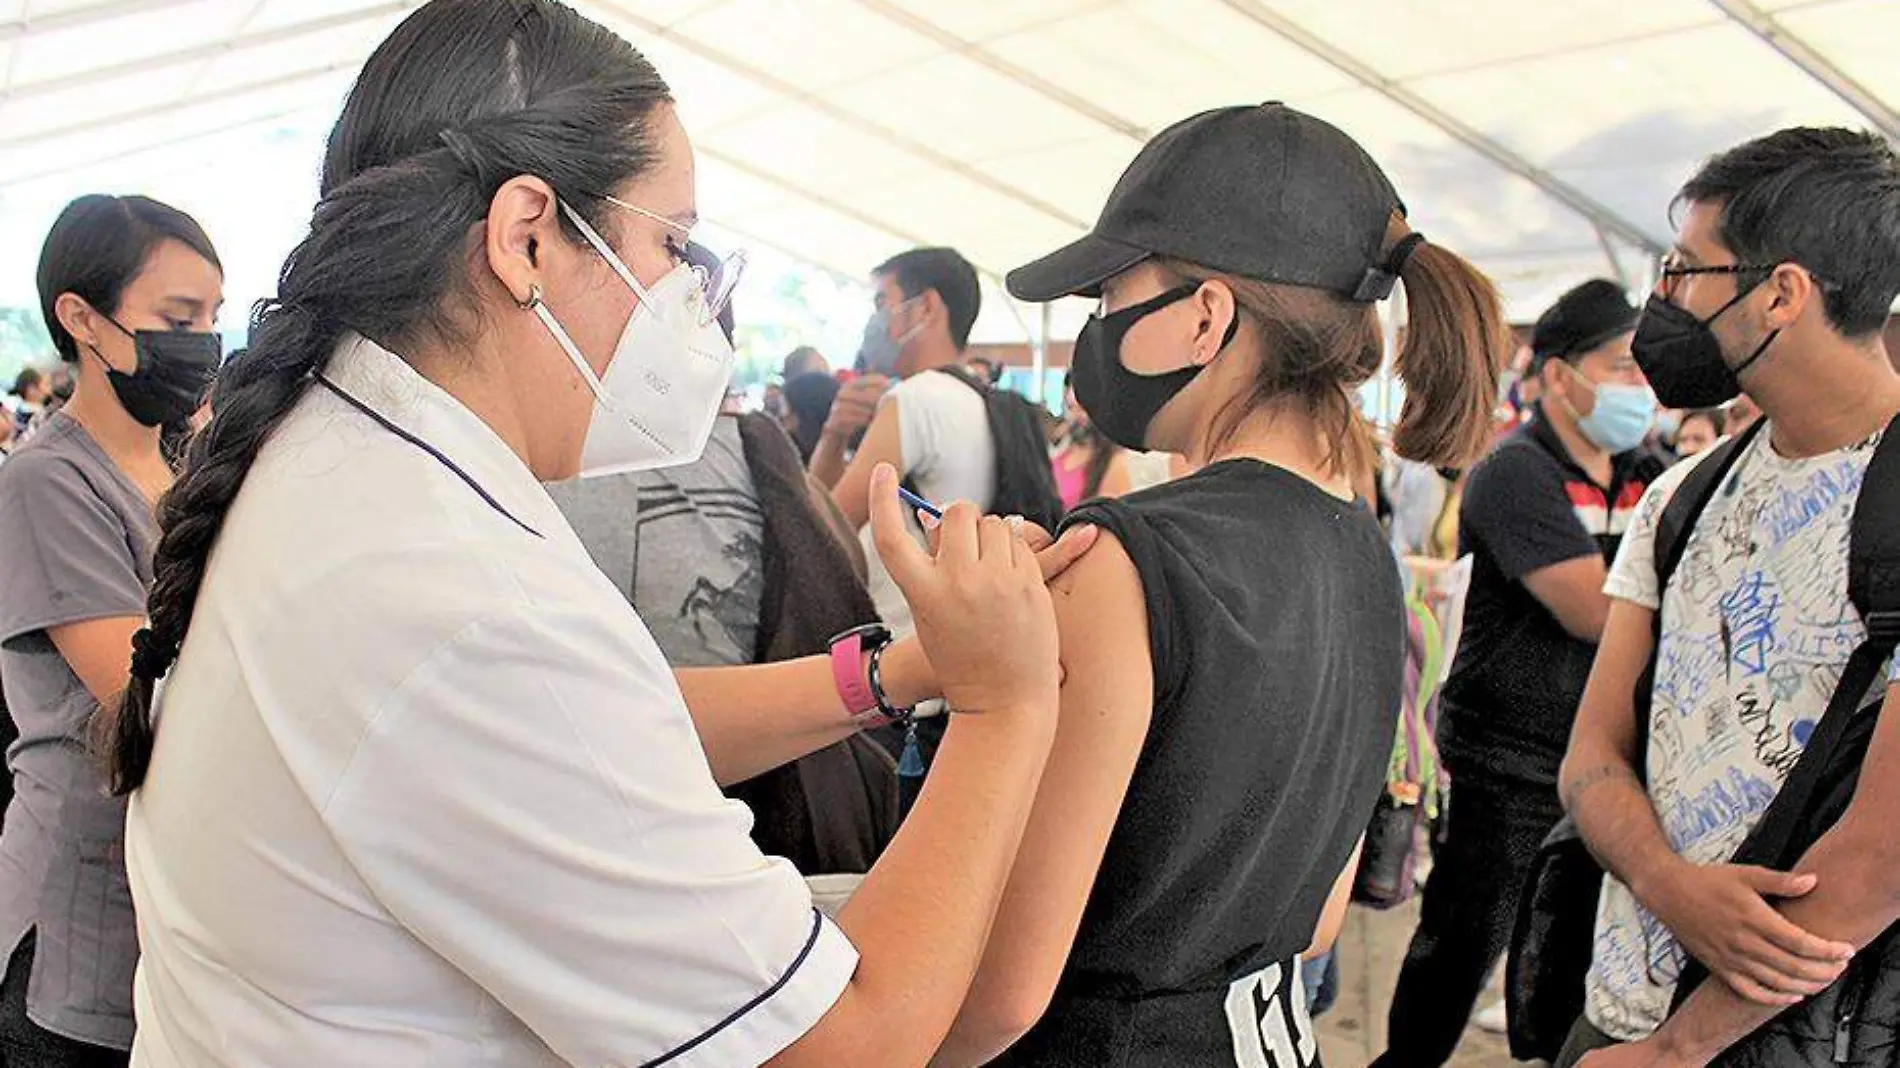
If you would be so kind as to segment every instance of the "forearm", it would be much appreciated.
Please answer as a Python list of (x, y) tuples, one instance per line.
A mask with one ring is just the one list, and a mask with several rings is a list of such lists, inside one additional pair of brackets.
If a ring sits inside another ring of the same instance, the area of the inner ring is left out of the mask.
[[(741, 782), (848, 737), (857, 730), (835, 684), (828, 656), (817, 656), (756, 666), (679, 669), (675, 674), (717, 782), (723, 785)], [(928, 660), (915, 639), (894, 643), (883, 657), (882, 675), (890, 700), (903, 707), (934, 696)]]
[(1562, 793), (1564, 803), (1592, 855), (1651, 911), (1656, 911), (1656, 892), (1684, 862), (1667, 840), (1651, 800), (1627, 758), (1618, 753), (1603, 753), (1581, 758), (1576, 753), (1564, 763)]
[[(1807, 896), (1782, 902), (1777, 907), (1791, 922), (1821, 937), (1865, 947), (1900, 919), (1900, 860), (1886, 835), (1860, 821), (1846, 820), (1821, 838), (1794, 869), (1816, 877), (1815, 889)], [(1656, 1035), (1657, 1043), (1688, 1064), (1704, 1064), (1774, 1018), (1785, 1009), (1746, 1000), (1718, 980), (1706, 980)]]
[(894, 841), (840, 915), (839, 924), (860, 952), (860, 965), (840, 1004), (839, 1045), (828, 1063), (924, 1064), (938, 1051), (969, 990), (990, 933), (990, 927), (1016, 855), (1048, 751), (1052, 716), (1048, 709), (1031, 712), (959, 716), (953, 720), (918, 803)]
[(846, 470), (848, 461), (844, 439), (826, 432), (821, 438), (808, 466), (808, 473), (828, 489), (835, 488)]

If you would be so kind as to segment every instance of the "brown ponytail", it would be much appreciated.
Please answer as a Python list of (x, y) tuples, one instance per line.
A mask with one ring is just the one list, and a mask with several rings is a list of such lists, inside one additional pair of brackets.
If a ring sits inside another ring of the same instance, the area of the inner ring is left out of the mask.
[[(1513, 345), (1497, 292), (1488, 278), (1456, 254), (1417, 238), (1400, 248), (1414, 234), (1396, 213), (1386, 237), (1385, 257), (1400, 252), (1399, 278), (1405, 283), (1409, 315), (1395, 367), (1408, 392), (1393, 444), (1401, 456), (1441, 467), (1465, 467), (1486, 448), (1500, 370)], [(1269, 407), (1292, 408), (1310, 418), (1327, 444), (1326, 466), (1337, 475), (1357, 480), (1380, 467), (1377, 441), (1357, 402), (1356, 390), (1376, 374), (1385, 356), (1376, 304), (1313, 288), (1263, 282), (1164, 258), (1156, 265), (1192, 283), (1220, 279), (1254, 321), (1262, 352), (1260, 376), (1251, 395), (1221, 415), (1230, 434), (1251, 411)]]
[[(1394, 449), (1403, 457), (1440, 467), (1465, 468), (1483, 452), (1489, 439), (1501, 370), (1514, 345), (1496, 288), (1488, 278), (1456, 253), (1427, 242), (1417, 245), (1401, 269), (1409, 311), (1395, 368), (1406, 388), (1406, 399), (1394, 437)], [(1410, 232), (1401, 218), (1394, 216), (1387, 243), (1393, 246)]]

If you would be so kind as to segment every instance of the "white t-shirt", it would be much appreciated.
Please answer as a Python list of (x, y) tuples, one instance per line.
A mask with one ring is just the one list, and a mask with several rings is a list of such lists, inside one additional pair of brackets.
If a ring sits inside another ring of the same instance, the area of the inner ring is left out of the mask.
[(834, 1004), (857, 964), (850, 942), (816, 911), (796, 871), (752, 846), (746, 809), (720, 796), (673, 676), (622, 593), (598, 570), (531, 472), (478, 417), (373, 343), (346, 342), (326, 374), (338, 387), (447, 457), (440, 461), (317, 383), (258, 456), (219, 536), (181, 659), (163, 691), (151, 777), (131, 802), (125, 851), (144, 953), (136, 985), (137, 1065), (157, 1068), (258, 1065), (377, 1066), (759, 1065), (802, 1035)]
[[(969, 501), (986, 510), (994, 497), (996, 452), (983, 396), (947, 373), (925, 372), (897, 384), (886, 396), (882, 404), (896, 406), (899, 418), (903, 475), (913, 480), (920, 495), (944, 507), (958, 501)], [(876, 552), (868, 525), (862, 533), (869, 563), (869, 589), (884, 623), (901, 638), (915, 631), (909, 607)], [(906, 510), (914, 535), (922, 541), (925, 534)]]
[[(1776, 456), (1766, 427), (1727, 475), (1689, 537), (1665, 601), (1647, 754), (1649, 794), (1668, 840), (1679, 854), (1697, 864), (1725, 862), (1751, 833), (1806, 745), (1865, 629), (1847, 598), (1847, 562), (1852, 513), (1875, 441), (1799, 461)], [(1595, 953), (1587, 985), (1587, 1015), (1592, 1024), (1621, 1041), (1652, 1034), (1666, 1018), (1685, 957), (1674, 937), (1617, 880), (1609, 879), (1600, 904)], [(1659, 603), (1654, 561), (1657, 520), (1698, 459), (1679, 464), (1651, 486), (1641, 503), (1605, 586), (1607, 595), (1654, 610)]]

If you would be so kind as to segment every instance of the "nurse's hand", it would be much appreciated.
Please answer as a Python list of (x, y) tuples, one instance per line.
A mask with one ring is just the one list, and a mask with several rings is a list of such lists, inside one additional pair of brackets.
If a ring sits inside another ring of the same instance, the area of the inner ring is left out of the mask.
[(1045, 711), (1052, 726), (1059, 692), (1058, 643), (1053, 607), (1036, 556), (1021, 524), (980, 516), (974, 506), (962, 502), (947, 510), (932, 551), (926, 551), (907, 532), (897, 491), (898, 477), (890, 465), (879, 465), (872, 478), (871, 513), (875, 544), (886, 568), (907, 599), (925, 651), (951, 707), (960, 713)]
[[(1072, 527), (1058, 539), (1039, 525), (1025, 521), (1021, 526), (1025, 541), (1035, 555), (1045, 583), (1052, 583), (1085, 555), (1095, 545), (1100, 529), (1089, 525)], [(919, 511), (918, 517), (927, 532), (933, 552), (937, 549), (940, 522)]]
[(1095, 545), (1100, 529), (1088, 525), (1072, 527), (1058, 539), (1037, 524), (1025, 522), (1023, 526), (1026, 541), (1036, 555), (1039, 568), (1046, 584), (1052, 582), (1082, 558)]

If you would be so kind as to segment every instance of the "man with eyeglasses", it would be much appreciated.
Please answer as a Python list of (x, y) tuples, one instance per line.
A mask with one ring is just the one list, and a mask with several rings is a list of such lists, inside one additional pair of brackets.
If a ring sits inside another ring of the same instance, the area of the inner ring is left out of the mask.
[[(1703, 1065), (1841, 976), (1850, 958), (1900, 918), (1900, 715), (1881, 715), (1847, 812), (1785, 872), (1728, 862), (1760, 822), (1809, 742), (1866, 627), (1847, 599), (1849, 535), (1857, 497), (1880, 435), (1900, 409), (1900, 380), (1880, 339), (1900, 286), (1900, 158), (1879, 136), (1840, 129), (1787, 129), (1712, 158), (1679, 193), (1680, 231), (1638, 329), (1633, 352), (1665, 406), (1704, 409), (1745, 393), (1764, 411), (1764, 429), (1742, 443), (1690, 529), (1664, 595), (1658, 575), (1658, 522), (1672, 496), (1715, 451), (1672, 469), (1644, 498), (1605, 585), (1612, 606), (1561, 776), (1564, 801), (1592, 851), (1607, 867), (1583, 1014), (1558, 1065)], [(1784, 1063), (1844, 1062), (1891, 1038), (1896, 1006), (1843, 998), (1840, 1018), (1804, 1041), (1819, 1051)], [(1692, 958), (1711, 974), (1672, 1016), (1676, 988)], [(1880, 665), (1869, 697), (1895, 705), (1892, 665)], [(1655, 651), (1653, 683), (1642, 677)]]

